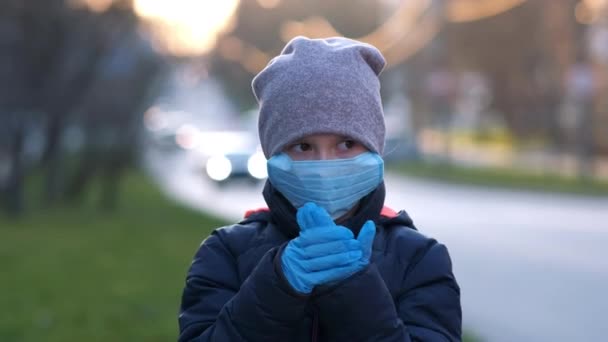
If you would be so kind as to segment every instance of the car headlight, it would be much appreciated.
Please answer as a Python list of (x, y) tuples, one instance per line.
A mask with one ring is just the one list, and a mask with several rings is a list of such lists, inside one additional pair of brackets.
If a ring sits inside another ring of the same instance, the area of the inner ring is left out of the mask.
[(216, 156), (209, 158), (206, 164), (206, 172), (210, 178), (216, 181), (222, 181), (228, 178), (232, 171), (232, 166), (230, 160), (224, 156)]
[(267, 178), (267, 171), (266, 158), (262, 152), (258, 152), (249, 157), (247, 165), (247, 168), (250, 175), (257, 179), (263, 179)]

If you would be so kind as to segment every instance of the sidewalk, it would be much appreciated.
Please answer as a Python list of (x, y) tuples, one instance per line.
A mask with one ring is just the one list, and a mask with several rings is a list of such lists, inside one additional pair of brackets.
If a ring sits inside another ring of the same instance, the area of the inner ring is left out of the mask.
[[(499, 168), (507, 168), (538, 173), (549, 173), (569, 177), (577, 177), (578, 169), (578, 162), (577, 157), (574, 153), (566, 152), (553, 152), (545, 148), (533, 148), (517, 150), (501, 144), (487, 145), (475, 144), (462, 139), (452, 139), (451, 144), (450, 161), (458, 165), (469, 166)], [(421, 133), (419, 148), (423, 156), (443, 157), (444, 149), (442, 133), (428, 130)], [(597, 156), (594, 162), (595, 172), (594, 179), (608, 181), (608, 156)]]

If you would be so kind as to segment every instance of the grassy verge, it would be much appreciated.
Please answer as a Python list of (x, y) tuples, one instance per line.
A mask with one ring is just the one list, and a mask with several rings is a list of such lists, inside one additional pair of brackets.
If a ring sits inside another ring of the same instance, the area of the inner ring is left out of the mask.
[(542, 174), (513, 169), (468, 167), (420, 162), (409, 162), (390, 165), (387, 169), (407, 175), (417, 177), (449, 182), (485, 186), (552, 192), (579, 194), (598, 196), (608, 196), (608, 182), (596, 180), (582, 180), (572, 177), (566, 177), (550, 173)]
[[(177, 336), (177, 313), (185, 272), (197, 247), (213, 228), (225, 224), (220, 220), (182, 208), (165, 199), (147, 179), (133, 174), (125, 181), (119, 211), (105, 214), (92, 205), (84, 205), (79, 208), (56, 208), (52, 210), (35, 210), (19, 221), (9, 220), (0, 216), (0, 266), (3, 276), (0, 283), (0, 342), (42, 341), (51, 342), (80, 341), (175, 341)], [(477, 341), (472, 337), (465, 337), (465, 342)]]
[(175, 341), (177, 334), (177, 311), (186, 270), (199, 244), (213, 228), (223, 224), (219, 220), (176, 206), (164, 198), (145, 178), (132, 175), (126, 181), (119, 211), (106, 214), (89, 204), (78, 208), (59, 208), (31, 212), (21, 220), (15, 221), (0, 217), (0, 268), (3, 274), (0, 286), (0, 341)]

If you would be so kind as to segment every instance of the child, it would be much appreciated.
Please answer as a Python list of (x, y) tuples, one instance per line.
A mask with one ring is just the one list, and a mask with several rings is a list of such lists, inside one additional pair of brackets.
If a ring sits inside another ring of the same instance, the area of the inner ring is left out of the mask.
[(383, 159), (385, 129), (378, 76), (386, 63), (380, 52), (373, 46), (344, 38), (312, 39), (297, 36), (253, 79), (253, 91), (260, 105), (259, 132), (262, 149), (268, 159), (268, 180), (262, 193), (269, 209), (248, 213), (240, 223), (215, 230), (201, 245), (188, 272), (179, 315), (180, 341), (457, 341), (461, 338), (460, 291), (454, 276), (448, 251), (442, 244), (419, 233), (404, 210), (398, 213), (384, 207)]

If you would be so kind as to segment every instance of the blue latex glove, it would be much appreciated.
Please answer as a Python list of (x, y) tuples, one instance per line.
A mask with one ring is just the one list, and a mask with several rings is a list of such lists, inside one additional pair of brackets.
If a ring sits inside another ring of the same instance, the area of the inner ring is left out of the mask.
[(300, 236), (290, 241), (282, 254), (282, 266), (285, 276), (292, 287), (302, 293), (310, 293), (315, 286), (342, 280), (364, 268), (369, 262), (371, 254), (371, 247), (375, 234), (375, 224), (371, 221), (366, 222), (359, 235), (358, 239), (354, 239), (353, 233), (347, 228), (336, 225), (327, 212), (322, 208), (312, 203), (308, 203), (297, 211), (297, 219), (301, 229)]

